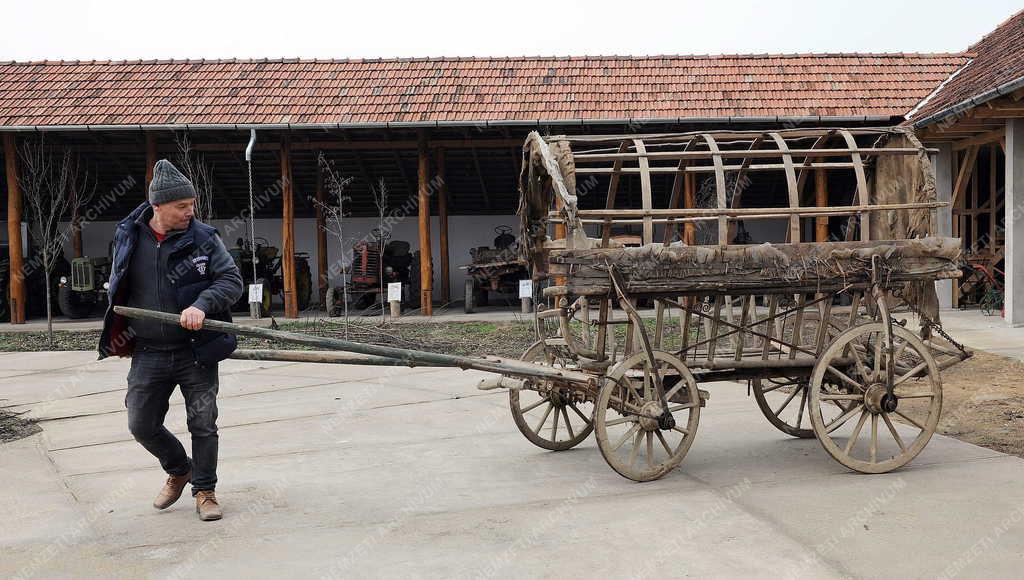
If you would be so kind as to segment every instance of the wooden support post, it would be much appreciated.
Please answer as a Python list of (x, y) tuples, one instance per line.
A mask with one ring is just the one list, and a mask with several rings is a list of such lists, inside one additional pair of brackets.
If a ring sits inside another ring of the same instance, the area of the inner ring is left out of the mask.
[(432, 270), (430, 224), (429, 175), (429, 153), (426, 132), (421, 129), (418, 133), (418, 214), (420, 261), (420, 300), (421, 312), (426, 316), (432, 316)]
[(294, 256), (294, 204), (292, 170), (290, 152), (290, 140), (287, 135), (282, 138), (280, 154), (282, 189), (282, 254), (281, 259), (284, 296), (284, 317), (289, 318), (298, 318), (297, 296), (295, 290), (296, 286)]
[(23, 202), (18, 177), (15, 136), (11, 133), (4, 133), (3, 138), (8, 203), (7, 214), (10, 277), (8, 298), (9, 302), (10, 320), (11, 324), (25, 324), (25, 301), (26, 295), (25, 288), (21, 228)]
[[(818, 207), (828, 207), (827, 175), (824, 169), (815, 169), (815, 205)], [(815, 242), (824, 242), (828, 241), (828, 232), (829, 218), (826, 216), (816, 217), (815, 238)]]
[[(695, 174), (686, 173), (684, 183), (684, 209), (692, 209), (696, 207), (695, 192)], [(696, 245), (696, 224), (692, 222), (686, 222), (684, 225), (684, 242), (688, 245)]]
[(327, 309), (327, 294), (329, 285), (328, 268), (328, 253), (325, 223), (324, 205), (326, 204), (326, 194), (324, 188), (323, 174), (321, 165), (317, 161), (315, 196), (317, 201), (316, 208), (316, 231), (318, 275), (318, 293), (320, 305)]
[(440, 242), (440, 263), (441, 301), (446, 304), (451, 301), (450, 286), (450, 265), (448, 228), (447, 185), (445, 169), (445, 155), (443, 147), (436, 150), (436, 173), (438, 184), (438, 199)]
[(144, 192), (148, 197), (149, 186), (152, 180), (153, 176), (154, 167), (157, 160), (157, 143), (155, 133), (146, 133), (146, 168), (145, 187), (146, 191)]

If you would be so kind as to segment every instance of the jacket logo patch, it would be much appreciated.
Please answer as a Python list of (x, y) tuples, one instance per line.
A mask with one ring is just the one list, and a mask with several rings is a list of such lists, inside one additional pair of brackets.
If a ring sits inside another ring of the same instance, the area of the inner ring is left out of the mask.
[(209, 256), (196, 256), (191, 259), (196, 269), (200, 275), (205, 275), (207, 267), (209, 260)]

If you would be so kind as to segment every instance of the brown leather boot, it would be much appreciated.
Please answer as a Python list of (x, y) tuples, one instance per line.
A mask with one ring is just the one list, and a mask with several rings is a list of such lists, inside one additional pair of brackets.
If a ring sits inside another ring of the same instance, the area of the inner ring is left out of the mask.
[(190, 483), (191, 477), (191, 470), (187, 473), (181, 476), (170, 475), (165, 484), (154, 501), (153, 506), (157, 509), (165, 509), (173, 504), (179, 499), (186, 484)]
[(201, 490), (196, 492), (195, 498), (196, 502), (196, 510), (199, 515), (200, 520), (205, 521), (210, 521), (222, 519), (223, 514), (222, 510), (217, 501), (215, 496), (215, 492), (211, 490)]

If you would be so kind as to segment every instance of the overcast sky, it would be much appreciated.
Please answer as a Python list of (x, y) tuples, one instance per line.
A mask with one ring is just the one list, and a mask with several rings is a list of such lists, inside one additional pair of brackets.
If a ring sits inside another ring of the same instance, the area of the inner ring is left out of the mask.
[(332, 2), (185, 0), (146, 2), (135, 0), (7, 1), (3, 9), (4, 26), (0, 36), (0, 60), (276, 57), (327, 58), (455, 56), (774, 53), (781, 52), (942, 52), (963, 50), (1023, 6), (1021, 0), (899, 0), (819, 1), (779, 0), (761, 2), (717, 0), (655, 2), (631, 1), (491, 1), (411, 2), (388, 0), (336, 1)]

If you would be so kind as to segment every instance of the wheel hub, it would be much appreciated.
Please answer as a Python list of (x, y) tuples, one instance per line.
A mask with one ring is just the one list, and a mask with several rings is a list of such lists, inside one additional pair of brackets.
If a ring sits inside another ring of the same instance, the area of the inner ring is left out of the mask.
[(889, 413), (894, 412), (898, 406), (898, 399), (895, 395), (889, 394), (885, 385), (881, 383), (874, 383), (869, 386), (864, 395), (864, 402), (865, 406), (872, 414)]
[(641, 410), (639, 423), (642, 429), (647, 432), (652, 432), (658, 430), (669, 430), (675, 427), (676, 423), (675, 419), (671, 413), (664, 411), (660, 402), (656, 401), (650, 401), (645, 403)]

